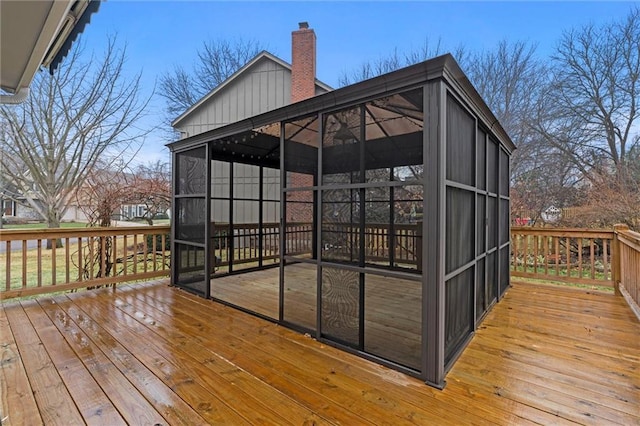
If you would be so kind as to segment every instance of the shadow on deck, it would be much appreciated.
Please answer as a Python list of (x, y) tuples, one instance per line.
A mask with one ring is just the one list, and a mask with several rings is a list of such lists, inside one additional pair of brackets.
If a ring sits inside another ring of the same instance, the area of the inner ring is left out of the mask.
[(640, 424), (640, 323), (620, 297), (571, 289), (515, 283), (502, 301), (494, 307), (447, 377), (447, 387), (440, 392), (413, 378), (320, 343), (311, 338), (225, 306), (167, 286), (167, 279), (148, 283), (2, 304), (0, 323), (2, 425), (71, 424), (299, 424)]

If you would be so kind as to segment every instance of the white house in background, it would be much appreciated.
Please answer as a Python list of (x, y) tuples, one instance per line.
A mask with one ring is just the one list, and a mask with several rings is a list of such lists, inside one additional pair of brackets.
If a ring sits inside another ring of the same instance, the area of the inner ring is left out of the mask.
[[(173, 121), (172, 126), (180, 135), (181, 139), (199, 134), (302, 100), (333, 90), (330, 86), (316, 79), (316, 38), (315, 33), (306, 22), (301, 22), (298, 30), (292, 32), (292, 63), (290, 64), (268, 52), (263, 51)], [(234, 223), (258, 223), (259, 211), (252, 206), (259, 195), (259, 167), (234, 162), (233, 179), (233, 192), (238, 204), (234, 211)], [(212, 202), (212, 222), (229, 223), (229, 205), (223, 201), (229, 197), (230, 174), (229, 163), (216, 162), (212, 170), (212, 197), (220, 202)], [(265, 168), (263, 172), (263, 199), (280, 200), (280, 174), (279, 170)], [(268, 203), (263, 212), (264, 222), (277, 222), (279, 218), (279, 203)]]

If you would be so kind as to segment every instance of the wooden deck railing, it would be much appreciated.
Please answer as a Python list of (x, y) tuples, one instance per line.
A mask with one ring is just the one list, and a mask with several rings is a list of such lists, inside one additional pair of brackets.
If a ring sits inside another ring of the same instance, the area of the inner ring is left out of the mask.
[[(228, 223), (214, 223), (212, 227), (214, 252), (218, 260), (217, 266), (226, 266), (231, 255), (230, 247), (233, 239), (233, 264), (257, 263), (260, 259), (259, 255), (262, 249), (262, 260), (279, 259), (279, 223), (264, 223), (261, 235), (258, 224), (234, 224), (232, 233)], [(420, 228), (417, 224), (394, 224), (393, 233), (389, 233), (389, 225), (368, 223), (365, 228), (364, 236), (365, 242), (365, 257), (369, 263), (382, 262), (395, 265), (399, 264), (420, 266), (421, 237)], [(341, 223), (332, 223), (322, 228), (329, 236), (325, 249), (331, 251), (331, 256), (341, 259), (350, 259), (354, 254), (353, 247), (357, 247), (359, 239), (359, 228), (357, 224)], [(313, 224), (305, 222), (287, 223), (285, 234), (286, 255), (312, 254), (313, 249)], [(390, 250), (389, 246), (394, 246), (396, 250)], [(390, 244), (390, 234), (394, 240)]]
[[(212, 244), (216, 261), (216, 268), (229, 265), (229, 259), (233, 256), (234, 265), (245, 264), (256, 264), (261, 261), (271, 260), (275, 261), (279, 259), (280, 249), (279, 231), (280, 223), (263, 223), (262, 229), (257, 223), (234, 223), (232, 232), (228, 223), (212, 223)], [(295, 255), (312, 252), (313, 224), (302, 223), (288, 223), (285, 234), (285, 242), (288, 255)]]
[(640, 233), (630, 231), (627, 226), (621, 225), (616, 225), (615, 230), (617, 253), (620, 260), (615, 269), (616, 281), (618, 285), (618, 289), (640, 320)]
[[(141, 226), (139, 227), (55, 229), (29, 230), (3, 230), (0, 234), (0, 264), (5, 284), (0, 287), (0, 299), (12, 298), (80, 288), (112, 284), (129, 281), (141, 280), (170, 275), (170, 259), (168, 243), (170, 226)], [(48, 240), (62, 242), (61, 248), (51, 243), (51, 249), (46, 249)]]
[[(170, 272), (169, 226), (27, 230), (3, 230), (0, 236), (0, 274), (6, 281), (0, 288), (0, 300), (10, 298), (168, 276)], [(611, 287), (620, 292), (640, 317), (640, 234), (617, 225), (615, 230), (567, 229), (516, 227), (511, 228), (511, 276), (560, 282)], [(268, 259), (275, 261), (279, 258), (279, 225), (274, 223), (264, 225), (261, 232), (256, 224), (236, 224), (232, 233), (227, 224), (215, 224), (213, 238), (214, 253), (221, 266), (228, 264), (229, 249), (234, 248), (234, 263), (250, 263)], [(386, 225), (368, 224), (365, 230), (365, 248), (367, 260), (371, 262), (391, 260), (392, 264), (420, 265), (420, 226), (416, 224), (395, 225), (392, 237)], [(303, 254), (312, 252), (313, 226), (307, 223), (288, 224), (285, 239), (289, 254)], [(326, 229), (338, 242), (357, 241), (359, 234), (348, 224), (333, 224)], [(341, 255), (350, 255), (348, 244), (337, 243), (328, 248)], [(47, 240), (62, 240), (62, 247), (46, 249)]]
[[(403, 265), (421, 269), (422, 251), (422, 222), (410, 224), (394, 224), (391, 230), (388, 224), (367, 223), (364, 228), (364, 255), (366, 263), (381, 263), (394, 266)], [(336, 260), (340, 259), (353, 261), (357, 260), (360, 235), (359, 224), (343, 223), (330, 223), (323, 226), (323, 230), (328, 236), (324, 250), (331, 251), (330, 257)]]
[(522, 277), (580, 284), (614, 287), (614, 281), (612, 263), (614, 232), (605, 230), (581, 229), (565, 229), (518, 227), (511, 227), (511, 276), (516, 277)]

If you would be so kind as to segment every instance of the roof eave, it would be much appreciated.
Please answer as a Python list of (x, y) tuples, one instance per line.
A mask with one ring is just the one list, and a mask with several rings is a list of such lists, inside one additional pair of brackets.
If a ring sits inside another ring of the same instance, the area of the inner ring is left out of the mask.
[(74, 0), (69, 0), (65, 1), (56, 1), (52, 2), (51, 8), (30, 57), (19, 81), (14, 89), (2, 88), (12, 93), (17, 93), (24, 89), (29, 88), (32, 80), (43, 61), (55, 38), (63, 24), (65, 19), (74, 3)]

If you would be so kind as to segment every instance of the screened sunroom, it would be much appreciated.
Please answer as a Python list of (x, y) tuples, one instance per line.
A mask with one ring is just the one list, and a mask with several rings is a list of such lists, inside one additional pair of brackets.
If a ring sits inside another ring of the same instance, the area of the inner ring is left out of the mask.
[(172, 143), (174, 206), (172, 233), (172, 284), (305, 333), (314, 338), (420, 378), (437, 387), (443, 387), (445, 376), (492, 305), (498, 301), (509, 284), (509, 160), (514, 144), (449, 54), (400, 70)]

